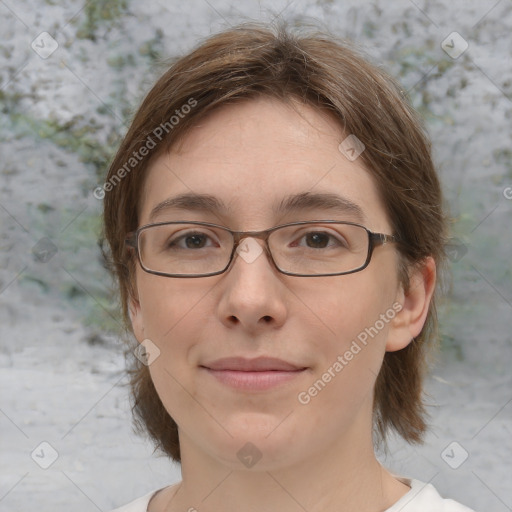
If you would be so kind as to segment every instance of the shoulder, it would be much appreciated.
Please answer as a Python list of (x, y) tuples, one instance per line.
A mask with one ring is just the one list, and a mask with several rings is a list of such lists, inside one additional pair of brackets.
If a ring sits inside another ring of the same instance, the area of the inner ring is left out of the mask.
[(147, 512), (148, 507), (149, 503), (154, 495), (159, 491), (156, 490), (141, 497), (125, 505), (115, 509), (110, 512)]
[(384, 512), (431, 512), (435, 510), (437, 512), (474, 512), (473, 510), (453, 500), (442, 498), (432, 484), (424, 483), (418, 480), (412, 479), (400, 479), (412, 488), (412, 489), (390, 508)]

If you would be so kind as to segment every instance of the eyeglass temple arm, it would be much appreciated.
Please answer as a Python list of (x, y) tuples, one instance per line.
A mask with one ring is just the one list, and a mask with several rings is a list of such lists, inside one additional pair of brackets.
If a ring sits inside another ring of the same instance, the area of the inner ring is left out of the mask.
[(130, 247), (135, 248), (137, 247), (136, 232), (129, 232), (126, 236), (125, 240), (125, 244)]
[(397, 236), (380, 233), (376, 233), (370, 232), (370, 236), (372, 243), (377, 244), (384, 245), (388, 243), (398, 242), (399, 238)]

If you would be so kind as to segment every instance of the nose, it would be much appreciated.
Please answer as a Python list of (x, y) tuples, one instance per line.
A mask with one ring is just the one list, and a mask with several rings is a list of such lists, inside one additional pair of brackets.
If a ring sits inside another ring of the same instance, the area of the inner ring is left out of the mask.
[(231, 328), (237, 325), (249, 331), (256, 331), (260, 329), (277, 328), (283, 324), (288, 314), (285, 297), (287, 291), (280, 274), (273, 265), (263, 240), (258, 240), (249, 237), (240, 241), (233, 261), (229, 269), (223, 276), (223, 281), (220, 285), (221, 295), (218, 305), (218, 313), (221, 321)]

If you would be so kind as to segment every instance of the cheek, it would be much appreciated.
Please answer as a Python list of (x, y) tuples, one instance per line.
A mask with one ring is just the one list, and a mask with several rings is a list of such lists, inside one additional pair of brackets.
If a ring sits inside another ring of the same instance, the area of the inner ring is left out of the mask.
[[(297, 293), (308, 315), (314, 323), (311, 328), (316, 328), (326, 336), (314, 337), (312, 341), (316, 343), (318, 349), (323, 353), (329, 346), (333, 352), (343, 351), (349, 347), (351, 342), (359, 337), (364, 340), (364, 335), (369, 328), (374, 335), (372, 339), (381, 341), (386, 337), (389, 321), (385, 322), (380, 321), (381, 316), (390, 310), (396, 294), (396, 278), (392, 273), (364, 271), (343, 276), (326, 278), (325, 282), (316, 282), (314, 287), (305, 285), (303, 289), (299, 289)], [(377, 323), (378, 336), (371, 328)]]
[(181, 280), (152, 275), (146, 273), (137, 280), (137, 286), (140, 305), (140, 313), (142, 317), (146, 337), (162, 344), (164, 349), (168, 344), (168, 340), (173, 338), (173, 331), (183, 328), (189, 315), (197, 315), (201, 307), (201, 299), (206, 291), (203, 284), (203, 293), (198, 289), (194, 292), (194, 283)]
[[(362, 272), (360, 276), (354, 275), (341, 276), (337, 286), (330, 285), (322, 286), (323, 292), (311, 293), (311, 287), (307, 293), (308, 305), (316, 312), (311, 318), (318, 318), (318, 326), (312, 326), (311, 334), (320, 333), (310, 338), (314, 344), (313, 350), (318, 356), (314, 372), (308, 384), (297, 398), (300, 408), (308, 418), (323, 418), (327, 410), (331, 421), (333, 435), (340, 429), (348, 428), (356, 418), (371, 414), (372, 400), (374, 385), (382, 363), (390, 322), (395, 314), (392, 308), (393, 298), (391, 282), (385, 283), (369, 273), (365, 276)], [(324, 430), (331, 427), (323, 425)], [(368, 424), (362, 421), (362, 425)]]
[[(182, 359), (186, 350), (184, 343), (174, 343), (178, 331), (185, 329), (187, 314), (193, 313), (193, 309), (186, 298), (186, 294), (180, 293), (179, 287), (162, 277), (146, 274), (137, 281), (140, 306), (140, 313), (144, 329), (144, 337), (156, 345), (159, 351), (159, 356), (149, 367), (153, 380), (162, 381), (169, 380), (169, 375), (176, 374), (176, 366)], [(180, 331), (183, 341), (188, 338)]]
[(341, 406), (332, 412), (342, 422), (354, 416), (355, 412), (370, 396), (383, 359), (390, 323), (396, 313), (392, 307), (396, 291), (396, 277), (391, 273), (369, 271), (343, 276), (304, 290), (298, 294), (313, 312), (310, 317), (314, 323), (310, 328), (312, 349), (318, 356), (311, 383), (312, 388), (304, 389), (303, 403), (311, 399), (314, 408), (331, 408), (334, 403)]
[(191, 350), (200, 340), (200, 331), (202, 324), (196, 320), (206, 317), (207, 313), (202, 309), (208, 301), (204, 300), (209, 288), (189, 280), (168, 279), (158, 276), (146, 274), (139, 277), (137, 284), (145, 337), (149, 339), (158, 347), (159, 355), (149, 366), (150, 375), (158, 394), (167, 410), (176, 420), (180, 417), (179, 412), (190, 410), (196, 391), (190, 379), (189, 354)]

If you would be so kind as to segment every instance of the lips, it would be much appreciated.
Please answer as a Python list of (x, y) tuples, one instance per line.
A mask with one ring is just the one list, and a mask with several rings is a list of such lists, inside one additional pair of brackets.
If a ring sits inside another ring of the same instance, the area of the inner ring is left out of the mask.
[(210, 363), (199, 366), (205, 373), (223, 385), (240, 392), (266, 392), (292, 382), (296, 379), (301, 378), (308, 368), (279, 359), (268, 357), (261, 357), (253, 359), (248, 359), (240, 357), (230, 357), (216, 360)]
[(252, 372), (281, 371), (290, 372), (302, 370), (306, 367), (300, 366), (280, 359), (268, 357), (261, 357), (253, 359), (248, 359), (240, 357), (227, 358), (219, 359), (207, 364), (201, 365), (211, 370), (238, 371)]

